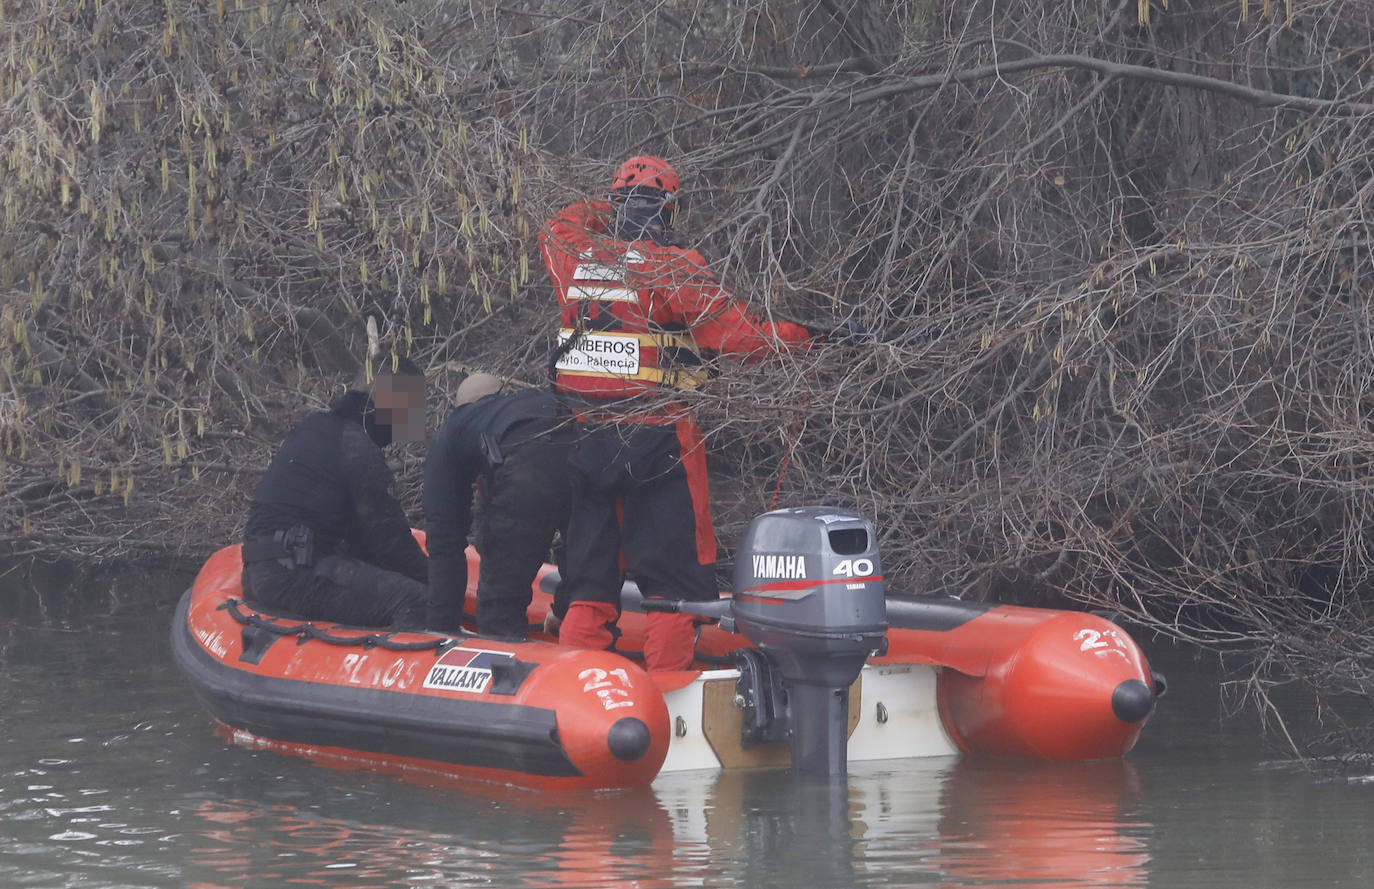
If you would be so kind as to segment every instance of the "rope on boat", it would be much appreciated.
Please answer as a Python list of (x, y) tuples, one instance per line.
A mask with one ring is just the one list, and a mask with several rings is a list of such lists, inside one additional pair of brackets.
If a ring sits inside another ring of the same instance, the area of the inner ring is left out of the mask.
[(419, 641), (401, 642), (394, 639), (395, 631), (358, 635), (336, 634), (318, 627), (309, 621), (288, 623), (275, 618), (269, 619), (256, 612), (243, 610), (241, 600), (230, 598), (220, 607), (228, 610), (233, 618), (246, 626), (253, 627), (278, 636), (295, 636), (299, 645), (311, 640), (342, 646), (357, 646), (367, 649), (376, 647), (391, 651), (419, 651), (433, 649), (440, 653), (460, 641), (450, 637), (434, 637)]
[[(248, 627), (252, 627), (280, 637), (295, 636), (299, 646), (312, 639), (337, 646), (357, 646), (365, 649), (378, 648), (391, 651), (420, 651), (433, 649), (437, 655), (460, 643), (462, 638), (443, 636), (410, 642), (395, 641), (395, 631), (357, 635), (336, 634), (320, 628), (310, 621), (288, 622), (280, 618), (266, 618), (256, 611), (245, 610), (243, 600), (231, 597), (218, 607), (228, 611), (235, 620)], [(738, 658), (729, 654), (720, 656), (698, 651), (695, 655), (696, 659), (715, 666), (730, 667), (738, 665)], [(642, 652), (618, 650), (613, 647), (612, 651), (631, 660), (643, 662)], [(531, 629), (538, 629), (541, 625), (531, 625)], [(614, 631), (617, 638), (620, 634), (617, 627)]]

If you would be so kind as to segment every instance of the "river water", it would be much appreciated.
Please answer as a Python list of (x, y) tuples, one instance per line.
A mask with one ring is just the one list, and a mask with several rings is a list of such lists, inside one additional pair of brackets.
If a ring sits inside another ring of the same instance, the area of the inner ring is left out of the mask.
[(1067, 765), (945, 759), (854, 766), (845, 782), (801, 782), (785, 771), (692, 773), (663, 778), (643, 791), (550, 797), (476, 784), (440, 785), (321, 767), (293, 758), (229, 746), (218, 736), (169, 657), (168, 622), (181, 580), (150, 588), (126, 580), (67, 596), (0, 587), (0, 887), (239, 889), (243, 887), (787, 887), (1169, 887), (1173, 889), (1278, 889), (1374, 885), (1374, 782), (1298, 768), (1258, 736), (1254, 715), (1223, 719), (1216, 663), (1147, 638), (1139, 640), (1171, 686), (1137, 748), (1125, 760)]

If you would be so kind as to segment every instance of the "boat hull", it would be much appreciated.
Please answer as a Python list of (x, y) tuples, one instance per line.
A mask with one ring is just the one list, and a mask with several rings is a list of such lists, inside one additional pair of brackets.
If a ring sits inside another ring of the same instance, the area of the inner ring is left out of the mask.
[(646, 785), (659, 772), (668, 747), (668, 715), (661, 692), (642, 668), (612, 653), (578, 651), (542, 643), (510, 644), (468, 636), (453, 637), (422, 633), (389, 633), (274, 617), (241, 604), (237, 546), (213, 556), (179, 604), (171, 635), (174, 658), (211, 714), (231, 730), (234, 740), (320, 759), (365, 761), (401, 770), (418, 769), (546, 788), (581, 789)]
[[(467, 634), (393, 633), (276, 616), (242, 602), (240, 549), (233, 545), (213, 554), (179, 604), (172, 628), (173, 657), (208, 710), (235, 743), (293, 754), (336, 765), (459, 776), (543, 789), (607, 789), (646, 785), (663, 773), (708, 769), (789, 766), (792, 751), (786, 742), (745, 743), (734, 653), (753, 644), (713, 623), (701, 626), (697, 669), (649, 675), (637, 662), (645, 625), (637, 590), (627, 584), (617, 653), (563, 649), (537, 629), (551, 606), (555, 570), (540, 571), (529, 613), (533, 641), (510, 644)], [(887, 652), (871, 658), (849, 690), (847, 757), (850, 762), (967, 754), (1054, 760), (1117, 758), (1132, 748), (1153, 709), (1156, 681), (1141, 651), (1121, 627), (1093, 614), (933, 599), (888, 601)], [(474, 604), (477, 555), (470, 551), (469, 613)]]

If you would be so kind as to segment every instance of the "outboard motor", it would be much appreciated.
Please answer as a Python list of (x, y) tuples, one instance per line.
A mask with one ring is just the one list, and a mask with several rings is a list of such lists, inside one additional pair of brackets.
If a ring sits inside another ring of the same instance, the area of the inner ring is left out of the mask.
[(885, 648), (886, 619), (884, 589), (875, 535), (869, 522), (854, 513), (825, 507), (779, 509), (756, 517), (745, 532), (735, 561), (732, 615), (736, 628), (759, 647), (759, 653), (743, 649), (739, 699), (745, 711), (745, 744), (788, 738), (791, 745), (793, 766), (799, 773), (838, 776), (846, 775), (849, 689), (870, 655)]

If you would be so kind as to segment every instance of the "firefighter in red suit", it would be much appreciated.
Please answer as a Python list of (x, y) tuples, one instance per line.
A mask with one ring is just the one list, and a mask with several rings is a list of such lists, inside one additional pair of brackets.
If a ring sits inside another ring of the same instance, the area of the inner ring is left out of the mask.
[[(627, 571), (646, 596), (700, 601), (718, 598), (715, 576), (716, 546), (710, 516), (705, 454), (700, 429), (672, 393), (700, 385), (705, 380), (704, 353), (732, 354), (752, 360), (801, 346), (810, 338), (805, 327), (787, 322), (766, 323), (722, 288), (699, 252), (671, 244), (668, 237), (680, 192), (679, 177), (663, 159), (642, 155), (624, 162), (615, 175), (608, 201), (583, 200), (559, 212), (541, 232), (541, 250), (557, 294), (562, 320), (554, 360), (555, 386), (583, 425), (570, 464), (574, 497), (567, 539), (565, 591), (569, 605), (559, 630), (562, 645), (601, 649), (614, 645), (621, 584)], [(691, 616), (653, 611), (646, 617), (645, 662), (650, 671), (684, 669), (692, 663), (695, 631)]]

